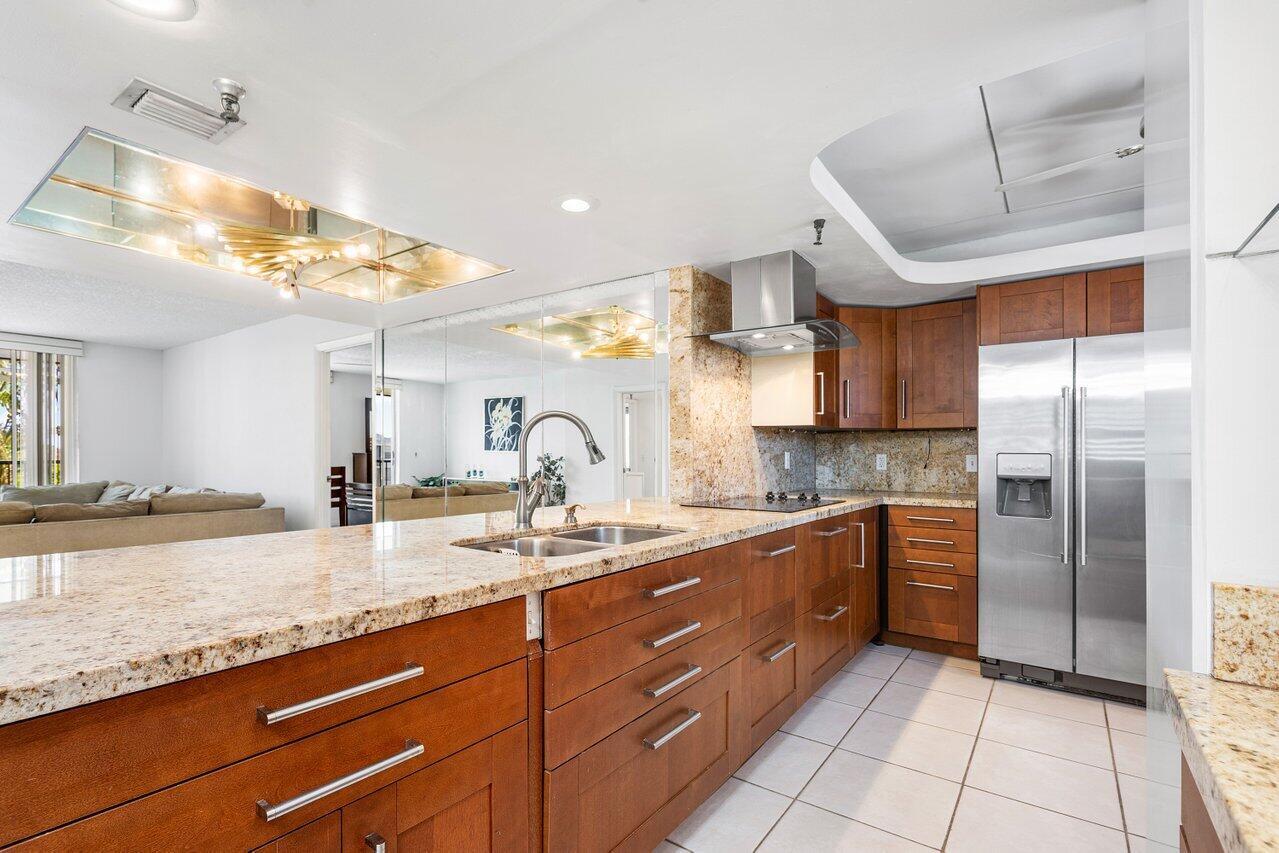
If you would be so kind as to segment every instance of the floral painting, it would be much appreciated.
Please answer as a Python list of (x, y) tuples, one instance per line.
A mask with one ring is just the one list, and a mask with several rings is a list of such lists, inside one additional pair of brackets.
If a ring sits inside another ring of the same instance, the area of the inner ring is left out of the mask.
[(485, 398), (484, 429), (484, 450), (489, 451), (516, 451), (523, 426), (523, 397)]

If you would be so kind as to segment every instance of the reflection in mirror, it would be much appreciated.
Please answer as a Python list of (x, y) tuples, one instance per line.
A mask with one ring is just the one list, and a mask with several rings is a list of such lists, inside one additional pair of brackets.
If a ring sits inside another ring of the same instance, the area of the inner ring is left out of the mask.
[(393, 466), (384, 468), (378, 518), (387, 521), (515, 510), (520, 441), (526, 423), (541, 410), (565, 410), (584, 419), (606, 457), (600, 465), (589, 464), (579, 431), (565, 420), (543, 421), (526, 437), (529, 475), (546, 485), (545, 506), (665, 495), (666, 483), (666, 282), (664, 272), (581, 288), (543, 298), (535, 298), (385, 330), (381, 336), (380, 385), (399, 392)]

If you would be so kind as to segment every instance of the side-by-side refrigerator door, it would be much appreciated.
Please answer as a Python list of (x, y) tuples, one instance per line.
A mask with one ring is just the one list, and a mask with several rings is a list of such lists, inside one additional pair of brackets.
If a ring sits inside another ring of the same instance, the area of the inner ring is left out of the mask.
[(1077, 511), (1076, 516), (1076, 596), (1077, 600), (1076, 669), (1078, 673), (1136, 684), (1145, 683), (1145, 646), (1144, 356), (1142, 335), (1134, 334), (1084, 338), (1077, 341), (1076, 372)]
[(1073, 411), (1074, 341), (1061, 340), (985, 346), (979, 348), (978, 653), (984, 657), (1066, 671), (1072, 670), (1074, 617), (1071, 494), (1071, 419)]

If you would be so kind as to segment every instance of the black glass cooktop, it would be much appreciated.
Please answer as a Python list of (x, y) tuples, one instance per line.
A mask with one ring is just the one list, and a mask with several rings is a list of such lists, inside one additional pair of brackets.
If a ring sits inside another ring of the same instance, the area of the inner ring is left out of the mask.
[(701, 502), (682, 502), (681, 506), (758, 511), (793, 512), (841, 503), (841, 500), (820, 498), (817, 493), (802, 493), (793, 495), (785, 493), (770, 493), (764, 496), (753, 496)]

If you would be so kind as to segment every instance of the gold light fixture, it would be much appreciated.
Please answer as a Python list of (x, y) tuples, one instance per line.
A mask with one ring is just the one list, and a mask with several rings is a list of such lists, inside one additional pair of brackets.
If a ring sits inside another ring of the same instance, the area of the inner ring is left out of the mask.
[(570, 350), (575, 357), (597, 359), (650, 359), (663, 348), (665, 330), (651, 318), (616, 305), (557, 314), (530, 321), (509, 323), (491, 328), (496, 331)]
[(280, 191), (268, 191), (228, 175), (170, 157), (87, 127), (10, 221), (15, 224), (257, 277), (296, 298), (300, 286), (370, 302), (384, 303), (509, 272), (509, 268), (341, 214)]

